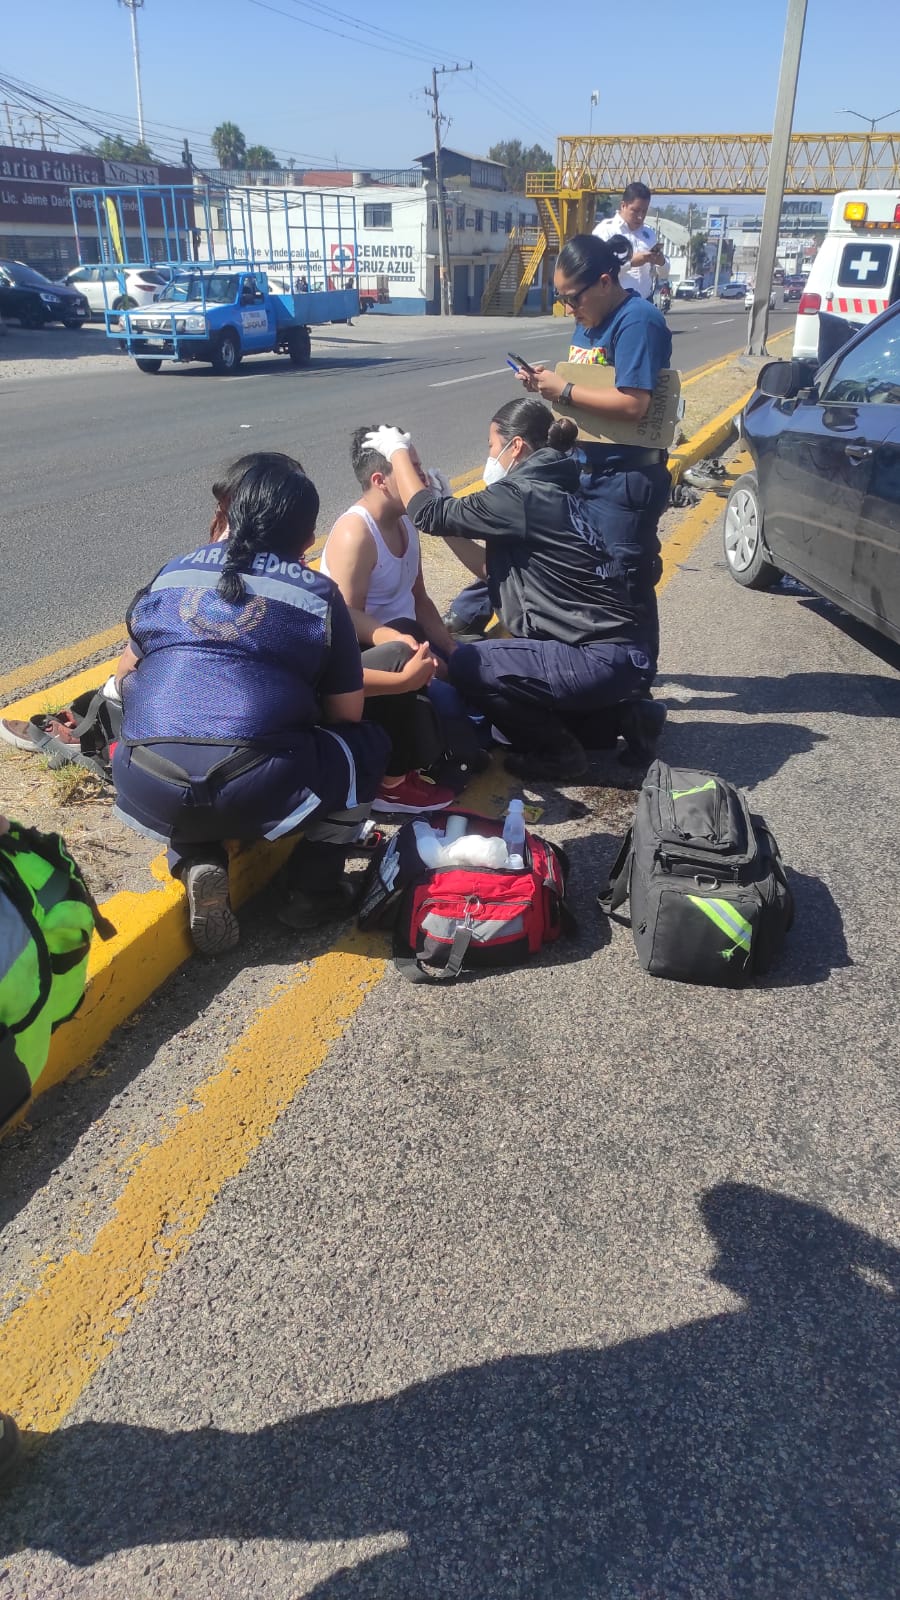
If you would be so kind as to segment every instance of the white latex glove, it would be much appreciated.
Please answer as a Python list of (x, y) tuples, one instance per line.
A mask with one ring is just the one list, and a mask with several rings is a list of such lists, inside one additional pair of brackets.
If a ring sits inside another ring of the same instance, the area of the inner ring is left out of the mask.
[(363, 441), (363, 449), (377, 452), (390, 462), (395, 453), (402, 449), (409, 449), (411, 441), (411, 434), (403, 432), (397, 428), (385, 425), (381, 426), (366, 435)]
[(443, 496), (448, 497), (452, 495), (452, 491), (451, 486), (446, 476), (438, 469), (426, 469), (426, 476), (430, 487), (435, 491)]

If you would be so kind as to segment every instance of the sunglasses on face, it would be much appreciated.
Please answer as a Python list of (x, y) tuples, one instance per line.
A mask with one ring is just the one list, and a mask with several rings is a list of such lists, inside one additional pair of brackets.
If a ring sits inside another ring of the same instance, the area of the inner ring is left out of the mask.
[(578, 290), (571, 293), (563, 293), (554, 289), (554, 296), (557, 301), (574, 310), (577, 306), (583, 296), (590, 288), (594, 287), (594, 283), (589, 283)]

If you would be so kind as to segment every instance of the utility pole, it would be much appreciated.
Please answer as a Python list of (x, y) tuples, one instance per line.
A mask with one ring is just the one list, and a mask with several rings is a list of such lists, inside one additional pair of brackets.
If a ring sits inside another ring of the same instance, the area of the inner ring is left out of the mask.
[(775, 265), (799, 69), (808, 0), (788, 0), (787, 15), (772, 137), (753, 306), (750, 316), (747, 354), (755, 356), (766, 356), (770, 290)]
[(685, 282), (692, 280), (693, 274), (693, 219), (694, 207), (692, 203), (688, 204), (688, 241), (687, 268)]
[(119, 0), (129, 11), (131, 19), (131, 25), (136, 92), (138, 133), (139, 140), (142, 145), (146, 145), (143, 111), (137, 19), (137, 10), (144, 4), (144, 0)]
[(440, 277), (440, 312), (443, 317), (451, 314), (451, 292), (449, 258), (449, 241), (447, 227), (446, 208), (442, 169), (441, 122), (439, 107), (438, 76), (473, 70), (473, 62), (466, 65), (457, 64), (451, 67), (433, 67), (431, 88), (426, 87), (424, 92), (432, 102), (432, 115), (434, 123), (435, 157), (435, 177), (438, 211), (439, 265)]
[(591, 94), (590, 103), (589, 132), (589, 137), (592, 136), (592, 125), (594, 108), (598, 106), (599, 102), (599, 90), (593, 90)]

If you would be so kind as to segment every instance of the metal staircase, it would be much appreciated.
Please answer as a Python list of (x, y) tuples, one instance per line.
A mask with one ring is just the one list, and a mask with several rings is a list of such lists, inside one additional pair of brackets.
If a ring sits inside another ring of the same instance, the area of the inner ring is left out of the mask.
[(490, 276), (482, 298), (481, 311), (483, 315), (511, 316), (519, 313), (543, 255), (544, 237), (540, 229), (532, 227), (522, 227), (511, 230), (506, 247)]

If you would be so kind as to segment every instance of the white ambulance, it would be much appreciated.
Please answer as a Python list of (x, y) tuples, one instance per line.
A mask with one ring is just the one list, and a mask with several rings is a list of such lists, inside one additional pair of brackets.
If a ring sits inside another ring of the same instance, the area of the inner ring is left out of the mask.
[(828, 232), (816, 257), (799, 304), (793, 351), (795, 358), (816, 359), (818, 351), (820, 310), (842, 317), (855, 326), (863, 326), (900, 298), (900, 191), (858, 189), (835, 195)]

